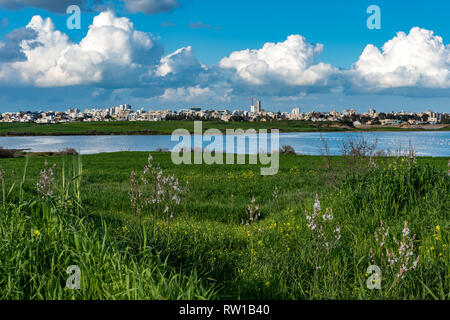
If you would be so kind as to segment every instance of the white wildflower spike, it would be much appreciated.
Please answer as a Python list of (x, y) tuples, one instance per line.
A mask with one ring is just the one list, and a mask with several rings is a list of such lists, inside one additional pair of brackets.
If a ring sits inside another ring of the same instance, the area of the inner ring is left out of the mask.
[(168, 218), (174, 218), (176, 209), (181, 203), (182, 196), (187, 194), (188, 190), (188, 181), (186, 181), (186, 187), (182, 188), (178, 179), (173, 175), (169, 176), (165, 176), (159, 165), (155, 166), (152, 163), (153, 159), (150, 153), (148, 159), (148, 163), (144, 168), (143, 173), (140, 179), (142, 182), (142, 187), (138, 182), (139, 180), (136, 176), (135, 172), (132, 172), (130, 179), (130, 189), (129, 193), (131, 201), (132, 210), (137, 214), (139, 214), (145, 210), (154, 214), (163, 214)]
[(39, 193), (42, 194), (42, 198), (45, 199), (53, 195), (55, 186), (55, 181), (54, 172), (56, 168), (56, 164), (55, 164), (50, 168), (48, 168), (48, 163), (46, 160), (44, 164), (44, 169), (40, 171), (40, 178), (36, 186)]
[(312, 214), (309, 214), (307, 210), (305, 210), (305, 214), (307, 222), (307, 226), (311, 233), (312, 245), (315, 249), (314, 253), (315, 257), (316, 268), (320, 268), (319, 263), (324, 262), (320, 260), (325, 259), (336, 246), (341, 238), (341, 227), (339, 223), (335, 223), (332, 209), (327, 208), (324, 214), (321, 214), (321, 206), (318, 194), (316, 196)]
[(403, 235), (405, 238), (408, 234), (409, 236), (410, 231), (407, 226), (407, 222), (405, 220), (404, 224)]
[[(249, 224), (255, 222), (261, 217), (261, 213), (259, 207), (259, 205), (255, 204), (256, 202), (256, 200), (254, 196), (252, 196), (251, 202), (249, 206), (248, 204), (247, 211), (248, 218), (249, 219), (245, 220), (245, 225), (247, 226), (251, 225)], [(244, 220), (242, 220), (242, 224), (244, 224)]]
[(273, 193), (273, 198), (276, 202), (278, 200), (279, 190), (277, 186), (275, 186)]
[(317, 214), (321, 211), (321, 208), (319, 199), (319, 195), (317, 194), (316, 193), (316, 198), (314, 206), (314, 213)]
[[(405, 220), (402, 232), (402, 238), (400, 241), (393, 237), (393, 242), (396, 246), (393, 246), (391, 241), (388, 241), (389, 227), (385, 228), (381, 220), (380, 227), (375, 232), (375, 239), (380, 247), (380, 261), (375, 262), (381, 265), (385, 259), (387, 262), (387, 266), (393, 270), (395, 275), (393, 286), (397, 285), (400, 280), (405, 278), (407, 272), (416, 268), (420, 259), (419, 255), (415, 260), (411, 262), (413, 256), (414, 242), (416, 235), (414, 235), (409, 239), (410, 231)], [(372, 249), (369, 251), (373, 261), (374, 254)]]

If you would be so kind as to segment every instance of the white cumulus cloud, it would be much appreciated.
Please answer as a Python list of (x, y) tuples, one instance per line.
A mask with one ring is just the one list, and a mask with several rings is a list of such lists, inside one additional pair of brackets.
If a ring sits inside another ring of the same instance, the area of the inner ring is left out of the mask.
[(409, 34), (402, 32), (398, 32), (396, 36), (384, 44), (381, 51), (371, 44), (367, 45), (359, 59), (353, 66), (352, 70), (348, 73), (355, 85), (374, 91), (386, 89), (406, 87), (414, 87), (440, 89), (450, 88), (450, 45), (445, 45), (442, 38), (436, 35), (432, 31), (415, 27), (410, 30)]
[(266, 43), (260, 50), (246, 50), (234, 52), (228, 57), (223, 58), (220, 62), (220, 66), (223, 68), (234, 70), (239, 78), (252, 85), (263, 85), (275, 82), (291, 86), (306, 86), (322, 84), (326, 84), (329, 76), (337, 70), (328, 64), (315, 62), (316, 58), (322, 53), (323, 45), (309, 43), (302, 35), (290, 35), (285, 42), (275, 43)]
[(175, 74), (187, 71), (185, 70), (196, 71), (207, 70), (207, 67), (201, 64), (197, 59), (194, 54), (192, 47), (190, 46), (181, 48), (161, 59), (160, 64), (157, 69), (156, 73), (160, 76), (166, 77), (170, 74)]
[(122, 89), (144, 98), (156, 97), (163, 101), (207, 102), (212, 101), (229, 101), (230, 97), (257, 95), (263, 97), (271, 96), (279, 100), (298, 100), (312, 93), (368, 93), (380, 94), (387, 93), (407, 95), (412, 94), (439, 94), (447, 97), (450, 93), (450, 47), (444, 44), (443, 39), (427, 29), (413, 28), (408, 34), (400, 32), (379, 49), (372, 45), (366, 47), (356, 63), (348, 70), (340, 70), (329, 64), (316, 62), (323, 49), (323, 45), (310, 43), (302, 35), (291, 35), (285, 41), (277, 43), (266, 43), (261, 49), (248, 49), (234, 52), (220, 60), (219, 64), (206, 66), (198, 60), (191, 46), (181, 48), (163, 57), (163, 48), (151, 34), (136, 30), (134, 24), (126, 17), (117, 17), (112, 11), (104, 11), (94, 17), (87, 33), (78, 43), (74, 42), (64, 33), (56, 30), (51, 19), (34, 16), (26, 27), (12, 31), (0, 41), (0, 87), (25, 86), (32, 88), (53, 88), (73, 86), (82, 86), (108, 90)]
[(0, 69), (0, 81), (14, 81), (39, 87), (82, 85), (100, 83), (104, 85), (112, 85), (120, 83), (126, 86), (137, 82), (140, 74), (158, 61), (162, 53), (162, 49), (149, 34), (135, 30), (134, 26), (128, 18), (119, 18), (109, 11), (105, 11), (95, 17), (86, 35), (79, 44), (71, 42), (67, 35), (55, 29), (53, 22), (50, 18), (44, 19), (39, 16), (34, 16), (26, 27), (38, 33), (36, 39), (22, 41), (20, 47), (27, 60), (3, 64)]
[(175, 102), (178, 101), (190, 102), (205, 99), (211, 99), (215, 97), (215, 93), (209, 87), (202, 88), (198, 85), (194, 87), (167, 88), (164, 92), (164, 94), (160, 97), (162, 100)]

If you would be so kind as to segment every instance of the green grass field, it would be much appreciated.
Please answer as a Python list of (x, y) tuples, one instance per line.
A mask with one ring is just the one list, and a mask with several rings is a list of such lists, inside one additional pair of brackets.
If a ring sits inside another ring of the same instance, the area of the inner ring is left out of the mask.
[[(113, 134), (117, 135), (124, 134), (159, 134), (163, 135), (170, 134), (176, 129), (183, 128), (189, 130), (192, 134), (194, 130), (194, 121), (175, 121), (141, 122), (112, 121), (114, 122), (87, 122), (63, 123), (47, 125), (38, 124), (16, 123), (0, 123), (0, 136), (25, 135), (98, 135)], [(225, 132), (226, 129), (253, 129), (257, 130), (264, 129), (278, 129), (282, 132), (304, 132), (327, 131), (355, 131), (355, 129), (340, 127), (335, 123), (316, 123), (308, 121), (284, 121), (262, 122), (235, 122), (203, 121), (203, 131), (213, 128)], [(420, 129), (411, 129), (384, 127), (375, 127), (367, 131), (375, 130), (382, 131), (420, 131)], [(440, 130), (450, 130), (449, 126)]]
[[(279, 173), (274, 176), (261, 176), (257, 165), (173, 165), (169, 153), (153, 153), (153, 164), (160, 163), (164, 175), (174, 175), (183, 187), (189, 180), (189, 191), (183, 191), (179, 205), (170, 207), (170, 212), (148, 203), (137, 213), (130, 198), (130, 173), (135, 170), (140, 190), (147, 190), (140, 179), (149, 153), (125, 152), (77, 157), (49, 157), (0, 159), (3, 182), (0, 226), (0, 298), (5, 299), (351, 299), (450, 299), (449, 254), (450, 203), (449, 198), (450, 178), (447, 173), (448, 158), (418, 158), (416, 166), (403, 158), (378, 158), (376, 167), (351, 172), (345, 157), (332, 157), (327, 167), (324, 157), (281, 155)], [(36, 189), (45, 161), (50, 165), (56, 164), (53, 194), (43, 198)], [(67, 268), (75, 264), (81, 269), (81, 290), (66, 290)], [(399, 246), (392, 237), (401, 241), (405, 220), (408, 224), (406, 243), (416, 233), (412, 256), (398, 254)], [(381, 273), (381, 290), (369, 290), (365, 283), (371, 275), (366, 269), (373, 264), (379, 266)], [(375, 238), (374, 233), (381, 221), (391, 228), (382, 248)], [(316, 193), (320, 198), (321, 209), (318, 215), (317, 228), (313, 230), (306, 216), (312, 216)], [(417, 267), (397, 276), (402, 263), (412, 266), (416, 256), (420, 256)], [(383, 247), (396, 253), (398, 260), (392, 264), (382, 255)], [(252, 211), (260, 212), (261, 218), (247, 225), (249, 205)], [(333, 219), (322, 220), (326, 208), (333, 209)], [(339, 240), (335, 231), (339, 222), (340, 227)], [(375, 255), (371, 262), (371, 247)]]

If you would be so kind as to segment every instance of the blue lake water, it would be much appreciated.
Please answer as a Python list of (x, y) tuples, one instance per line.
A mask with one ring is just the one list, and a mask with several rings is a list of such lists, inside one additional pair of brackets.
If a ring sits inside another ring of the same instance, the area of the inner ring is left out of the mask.
[[(321, 155), (323, 148), (323, 143), (321, 139), (325, 140), (332, 155), (341, 155), (342, 143), (349, 138), (358, 139), (363, 136), (370, 142), (377, 142), (377, 149), (394, 152), (399, 149), (408, 150), (410, 141), (418, 156), (450, 157), (450, 131), (434, 132), (421, 131), (419, 132), (369, 132), (365, 133), (351, 132), (309, 133), (281, 133), (279, 145), (291, 145), (298, 154), (313, 155)], [(0, 137), (0, 146), (4, 148), (21, 149), (29, 149), (33, 151), (58, 151), (68, 147), (76, 149), (82, 154), (90, 154), (107, 152), (130, 151), (154, 151), (158, 148), (166, 148), (171, 150), (178, 145), (179, 141), (171, 141), (171, 136), (39, 136), (35, 137)], [(257, 141), (256, 136), (251, 136), (245, 148), (235, 148), (235, 153), (249, 153), (248, 143), (253, 144)], [(204, 142), (203, 146), (207, 148), (210, 142)]]

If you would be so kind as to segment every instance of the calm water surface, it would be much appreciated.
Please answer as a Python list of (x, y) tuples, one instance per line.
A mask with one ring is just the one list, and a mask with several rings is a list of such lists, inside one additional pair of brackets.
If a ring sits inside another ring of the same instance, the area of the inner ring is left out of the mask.
[[(291, 145), (298, 154), (313, 155), (320, 155), (323, 148), (322, 138), (326, 141), (332, 155), (341, 155), (342, 143), (350, 137), (356, 139), (364, 137), (371, 142), (377, 141), (378, 149), (394, 151), (400, 149), (408, 149), (410, 141), (419, 156), (450, 157), (450, 132), (421, 132), (376, 132), (360, 133), (356, 132), (304, 133), (280, 133), (280, 145)], [(171, 136), (70, 136), (28, 137), (0, 137), (0, 146), (4, 148), (23, 149), (29, 149), (33, 151), (58, 151), (68, 147), (76, 149), (82, 154), (90, 154), (107, 152), (130, 151), (154, 151), (158, 148), (166, 148), (171, 150), (180, 142), (171, 140)], [(248, 146), (244, 149), (235, 149), (235, 153), (248, 153)], [(255, 136), (249, 139), (251, 144), (257, 140)], [(211, 142), (204, 142), (204, 147), (208, 146)]]

